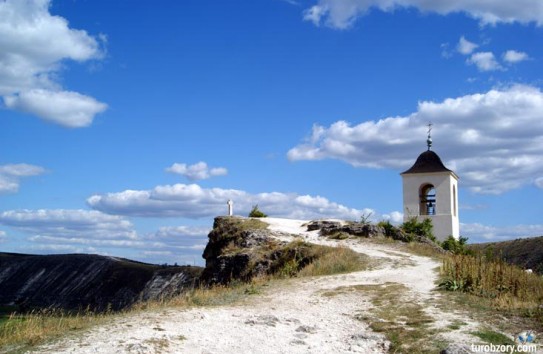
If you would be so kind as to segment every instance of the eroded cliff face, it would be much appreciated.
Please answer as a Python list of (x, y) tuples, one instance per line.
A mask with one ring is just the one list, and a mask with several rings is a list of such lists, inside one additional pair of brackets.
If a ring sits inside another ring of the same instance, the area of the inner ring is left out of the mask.
[(292, 276), (319, 256), (321, 246), (300, 241), (285, 242), (278, 239), (280, 235), (268, 229), (265, 218), (261, 220), (254, 218), (232, 217), (217, 217), (214, 222), (214, 226), (208, 237), (208, 243), (202, 256), (206, 259), (206, 265), (201, 278), (202, 282), (208, 284), (226, 284), (233, 280), (249, 281), (253, 278), (264, 275), (279, 274), (283, 276)]
[(253, 277), (266, 274), (270, 266), (273, 250), (283, 244), (279, 241), (271, 238), (267, 225), (256, 219), (250, 219), (238, 217), (215, 217), (213, 228), (208, 237), (208, 241), (202, 257), (206, 260), (206, 266), (202, 275), (202, 280), (206, 283), (220, 283), (225, 284), (233, 280), (249, 280)]
[(21, 309), (46, 308), (59, 308), (69, 310), (89, 309), (100, 311), (108, 309), (117, 310), (122, 309), (140, 300), (158, 299), (178, 294), (193, 286), (197, 281), (202, 269), (198, 267), (164, 267), (111, 257), (81, 254), (63, 255), (27, 255), (0, 253), (0, 305), (18, 305)]

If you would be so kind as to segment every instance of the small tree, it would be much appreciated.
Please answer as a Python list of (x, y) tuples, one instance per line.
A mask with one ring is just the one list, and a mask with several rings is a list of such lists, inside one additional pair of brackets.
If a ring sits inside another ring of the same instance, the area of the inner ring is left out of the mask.
[(360, 222), (364, 225), (366, 225), (370, 224), (370, 220), (373, 214), (373, 212), (369, 212), (367, 213), (363, 213), (361, 216)]
[(389, 220), (382, 220), (376, 225), (383, 228), (385, 232), (385, 235), (389, 237), (393, 236), (394, 233), (396, 228), (391, 224)]
[(435, 237), (433, 234), (433, 227), (431, 219), (427, 218), (420, 223), (416, 217), (412, 217), (402, 224), (401, 229), (408, 234), (412, 234), (416, 235), (423, 236), (433, 241), (436, 241)]
[(249, 217), (254, 217), (258, 218), (267, 217), (267, 214), (264, 213), (258, 209), (258, 205), (254, 205), (250, 213), (249, 212)]
[(473, 254), (473, 251), (470, 250), (465, 247), (467, 243), (468, 239), (467, 237), (462, 237), (462, 236), (457, 240), (451, 235), (444, 241), (443, 241), (441, 245), (443, 249), (447, 250), (455, 254)]

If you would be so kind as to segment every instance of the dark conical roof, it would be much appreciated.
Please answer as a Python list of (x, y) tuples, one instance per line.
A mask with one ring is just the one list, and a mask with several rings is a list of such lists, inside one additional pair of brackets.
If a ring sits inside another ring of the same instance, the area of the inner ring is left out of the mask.
[(429, 150), (420, 154), (413, 166), (407, 170), (400, 174), (403, 174), (427, 173), (432, 172), (452, 172), (451, 170), (447, 169), (443, 163), (440, 158), (435, 152)]

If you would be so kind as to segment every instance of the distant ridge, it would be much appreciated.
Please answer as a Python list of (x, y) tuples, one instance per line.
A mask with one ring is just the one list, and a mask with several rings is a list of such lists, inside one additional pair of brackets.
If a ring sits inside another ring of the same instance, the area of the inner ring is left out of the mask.
[(531, 269), (539, 274), (543, 274), (543, 236), (517, 239), (508, 241), (471, 244), (467, 247), (476, 251), (480, 251), (484, 254), (493, 254), (494, 257), (503, 258), (507, 263), (514, 264), (526, 269)]
[(50, 307), (74, 310), (89, 308), (93, 310), (102, 311), (107, 309), (118, 310), (126, 307), (141, 299), (152, 299), (177, 294), (194, 285), (201, 272), (201, 267), (180, 266), (168, 267), (150, 264), (119, 258), (89, 254), (37, 255), (10, 253), (0, 253), (0, 305), (18, 306), (21, 310)]

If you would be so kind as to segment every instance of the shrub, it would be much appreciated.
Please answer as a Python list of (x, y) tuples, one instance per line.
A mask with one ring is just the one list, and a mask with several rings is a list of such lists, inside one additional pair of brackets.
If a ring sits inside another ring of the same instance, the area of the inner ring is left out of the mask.
[(446, 240), (441, 243), (442, 248), (455, 254), (473, 254), (473, 251), (467, 249), (466, 246), (468, 238), (467, 237), (463, 237), (461, 236), (457, 241), (451, 234)]
[(364, 225), (368, 225), (370, 224), (370, 220), (373, 214), (372, 212), (367, 212), (369, 213), (363, 213), (361, 216), (360, 223)]
[(266, 214), (259, 210), (258, 205), (254, 205), (250, 213), (249, 212), (249, 217), (253, 217), (260, 218), (267, 217), (267, 214)]
[(401, 229), (408, 234), (412, 234), (425, 237), (435, 242), (437, 240), (433, 234), (433, 227), (431, 219), (427, 218), (420, 222), (416, 217), (412, 217), (401, 225)]
[(387, 220), (382, 220), (384, 221), (381, 221), (376, 225), (383, 228), (385, 232), (385, 236), (390, 237), (394, 236), (396, 228)]

